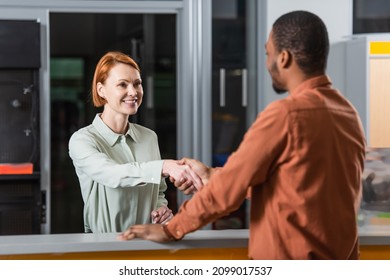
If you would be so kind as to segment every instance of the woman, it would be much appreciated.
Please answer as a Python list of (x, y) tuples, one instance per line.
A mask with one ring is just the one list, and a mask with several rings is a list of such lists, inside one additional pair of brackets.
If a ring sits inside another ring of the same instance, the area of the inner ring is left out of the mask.
[(201, 186), (200, 178), (187, 166), (178, 164), (175, 160), (161, 160), (157, 136), (152, 130), (128, 121), (129, 116), (136, 114), (138, 109), (142, 102), (143, 94), (142, 83), (139, 67), (135, 61), (125, 54), (118, 52), (109, 52), (101, 58), (96, 67), (92, 85), (92, 95), (94, 107), (103, 107), (103, 112), (96, 115), (91, 125), (84, 127), (74, 133), (69, 142), (69, 153), (74, 165), (80, 183), (82, 195), (84, 202), (84, 220), (85, 232), (119, 232), (123, 231), (133, 224), (156, 223), (166, 223), (172, 216), (172, 211), (168, 208), (164, 193), (167, 188), (164, 177), (170, 176), (174, 180), (185, 181), (192, 188)]

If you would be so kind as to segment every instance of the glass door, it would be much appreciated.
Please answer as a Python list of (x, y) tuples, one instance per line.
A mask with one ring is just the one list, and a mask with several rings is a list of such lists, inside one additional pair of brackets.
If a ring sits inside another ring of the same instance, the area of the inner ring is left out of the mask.
[[(238, 147), (247, 129), (254, 119), (256, 115), (257, 96), (256, 91), (257, 80), (256, 76), (258, 63), (257, 58), (257, 49), (262, 48), (257, 41), (258, 35), (256, 25), (256, 10), (258, 6), (257, 1), (247, 0), (213, 0), (212, 7), (212, 122), (212, 163), (214, 167), (224, 165), (227, 159)], [(229, 215), (214, 222), (211, 228), (218, 229), (238, 229), (247, 228), (249, 216), (249, 205), (246, 200), (239, 209)]]
[[(131, 121), (145, 126), (155, 131), (158, 136), (162, 158), (177, 158), (176, 76), (176, 14), (76, 13), (63, 12), (51, 12), (50, 17), (50, 54), (51, 146), (51, 233), (60, 233), (83, 232), (83, 205), (78, 180), (68, 153), (68, 141), (74, 131), (91, 123), (98, 110), (92, 106), (90, 92), (94, 69), (101, 56), (107, 51), (118, 50), (128, 54), (140, 64), (144, 90), (144, 100), (136, 116), (132, 117)], [(176, 213), (177, 209), (176, 189), (170, 184), (166, 194), (171, 209)]]

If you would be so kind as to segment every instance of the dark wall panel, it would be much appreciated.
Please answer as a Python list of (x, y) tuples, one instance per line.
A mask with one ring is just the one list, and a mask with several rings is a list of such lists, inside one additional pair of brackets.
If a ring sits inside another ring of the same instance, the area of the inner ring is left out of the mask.
[(0, 20), (0, 68), (40, 68), (40, 25), (37, 21), (21, 20)]

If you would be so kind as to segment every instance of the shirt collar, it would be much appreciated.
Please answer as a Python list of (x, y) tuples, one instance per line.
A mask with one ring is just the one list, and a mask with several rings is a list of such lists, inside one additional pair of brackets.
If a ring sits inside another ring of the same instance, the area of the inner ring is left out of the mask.
[(321, 75), (313, 78), (311, 78), (305, 81), (295, 88), (291, 93), (292, 96), (296, 95), (303, 92), (304, 90), (309, 89), (320, 87), (330, 87), (332, 84), (330, 78), (326, 75)]
[[(112, 146), (119, 140), (117, 139), (123, 135), (119, 134), (112, 131), (103, 121), (100, 117), (101, 113), (97, 113), (92, 123), (93, 125), (96, 129), (108, 143), (111, 147)], [(125, 134), (125, 136), (129, 136), (133, 141), (137, 142), (137, 138), (136, 134), (134, 130), (134, 126), (129, 122), (128, 130)]]

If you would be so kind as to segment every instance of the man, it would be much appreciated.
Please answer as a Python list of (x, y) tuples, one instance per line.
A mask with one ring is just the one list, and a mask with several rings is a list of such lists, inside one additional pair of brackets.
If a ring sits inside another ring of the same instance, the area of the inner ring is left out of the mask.
[(365, 154), (365, 138), (357, 112), (349, 102), (334, 88), (325, 72), (329, 47), (327, 29), (319, 16), (303, 11), (294, 11), (281, 16), (274, 24), (266, 44), (267, 65), (276, 93), (289, 92), (287, 97), (272, 103), (261, 113), (246, 134), (237, 151), (232, 154), (224, 166), (218, 170), (205, 167), (195, 160), (184, 159), (203, 179), (209, 179), (206, 185), (181, 207), (179, 211), (167, 225), (135, 225), (120, 235), (121, 240), (137, 237), (160, 242), (182, 239), (185, 234), (196, 230), (210, 222), (237, 209), (245, 198), (249, 188), (251, 199), (249, 257), (253, 259), (357, 259), (359, 255), (356, 218), (361, 196), (361, 177)]

